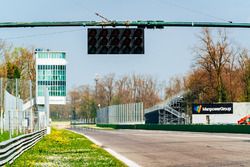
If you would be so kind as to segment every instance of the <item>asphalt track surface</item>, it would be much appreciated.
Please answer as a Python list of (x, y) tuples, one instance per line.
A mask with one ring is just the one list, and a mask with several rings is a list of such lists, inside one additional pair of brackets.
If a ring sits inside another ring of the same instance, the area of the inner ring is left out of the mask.
[(104, 148), (109, 148), (122, 155), (130, 160), (135, 162), (141, 166), (150, 167), (159, 167), (163, 166), (178, 167), (228, 167), (250, 167), (250, 135), (237, 134), (203, 133), (184, 132), (162, 131), (140, 130), (100, 130), (85, 128), (78, 128), (74, 130), (90, 137), (101, 143)]

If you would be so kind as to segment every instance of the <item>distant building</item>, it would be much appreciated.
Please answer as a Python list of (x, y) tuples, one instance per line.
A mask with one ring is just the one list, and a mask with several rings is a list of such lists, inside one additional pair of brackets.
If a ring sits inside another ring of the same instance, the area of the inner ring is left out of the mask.
[(35, 51), (36, 63), (36, 88), (37, 104), (42, 105), (46, 104), (45, 103), (44, 98), (44, 87), (47, 87), (49, 92), (49, 103), (52, 104), (66, 104), (66, 63), (67, 65), (66, 58), (66, 52), (60, 51), (53, 51), (40, 49), (36, 49)]

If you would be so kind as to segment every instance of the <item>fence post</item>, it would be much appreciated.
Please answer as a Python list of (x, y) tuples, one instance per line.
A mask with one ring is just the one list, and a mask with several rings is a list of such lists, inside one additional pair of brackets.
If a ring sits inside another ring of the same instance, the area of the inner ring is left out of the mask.
[(44, 87), (45, 102), (45, 110), (46, 114), (45, 112), (46, 121), (45, 119), (46, 122), (47, 134), (50, 134), (51, 133), (50, 124), (50, 118), (49, 103), (49, 95), (48, 88), (46, 87)]
[(17, 129), (18, 133), (19, 132), (18, 121), (18, 113), (17, 115), (18, 111), (18, 87), (17, 83), (18, 85), (18, 81), (19, 80), (15, 79), (15, 112), (13, 112), (13, 119), (12, 117), (13, 121), (14, 119), (13, 124), (15, 124), (13, 127), (13, 129)]
[(11, 123), (12, 125), (11, 120), (11, 111), (9, 109), (8, 113), (9, 111), (8, 117), (9, 115), (9, 139), (13, 138), (12, 137), (12, 132)]
[(144, 122), (144, 107), (142, 102), (141, 105), (141, 121)]
[[(33, 117), (32, 106), (30, 109), (30, 115), (29, 113), (30, 119), (29, 117), (30, 122), (29, 120), (29, 127), (30, 125), (29, 129), (31, 130), (32, 133), (33, 131)], [(30, 79), (29, 82), (29, 93), (30, 95), (29, 100), (30, 98), (30, 103), (32, 103), (32, 83)]]

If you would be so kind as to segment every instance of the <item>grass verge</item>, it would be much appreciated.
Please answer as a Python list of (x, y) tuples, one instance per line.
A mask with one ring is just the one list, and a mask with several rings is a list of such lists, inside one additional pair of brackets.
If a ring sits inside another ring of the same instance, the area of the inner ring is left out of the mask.
[(101, 166), (117, 166), (121, 167), (126, 166), (123, 163), (116, 159), (104, 150), (91, 142), (83, 136), (70, 131), (61, 129), (61, 130), (56, 129), (52, 129), (52, 133), (44, 138), (32, 148), (20, 156), (11, 166), (17, 167), (24, 166), (67, 166), (77, 167), (84, 166), (92, 167)]
[[(5, 131), (5, 133), (4, 131), (2, 135), (0, 132), (0, 142), (4, 141), (9, 140), (9, 132)], [(14, 133), (12, 137), (13, 138), (23, 134), (19, 133)]]
[(0, 134), (0, 142), (4, 141), (9, 139), (9, 132), (3, 132), (3, 134)]

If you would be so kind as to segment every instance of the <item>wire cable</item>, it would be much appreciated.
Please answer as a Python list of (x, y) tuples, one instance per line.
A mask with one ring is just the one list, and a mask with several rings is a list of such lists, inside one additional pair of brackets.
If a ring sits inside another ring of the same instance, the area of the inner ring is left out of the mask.
[(68, 33), (72, 32), (83, 31), (83, 29), (76, 29), (78, 30), (73, 30), (61, 31), (48, 33), (36, 34), (31, 35), (19, 36), (15, 37), (1, 38), (0, 40), (10, 40), (17, 39), (30, 38), (42, 36), (56, 35), (59, 34)]
[(199, 10), (193, 9), (186, 7), (183, 6), (169, 1), (170, 0), (165, 1), (166, 3), (175, 7), (183, 9), (190, 12), (198, 14), (212, 18), (213, 18), (217, 20), (228, 22), (230, 22), (231, 24), (232, 21), (227, 20), (223, 18), (219, 17), (203, 12)]

